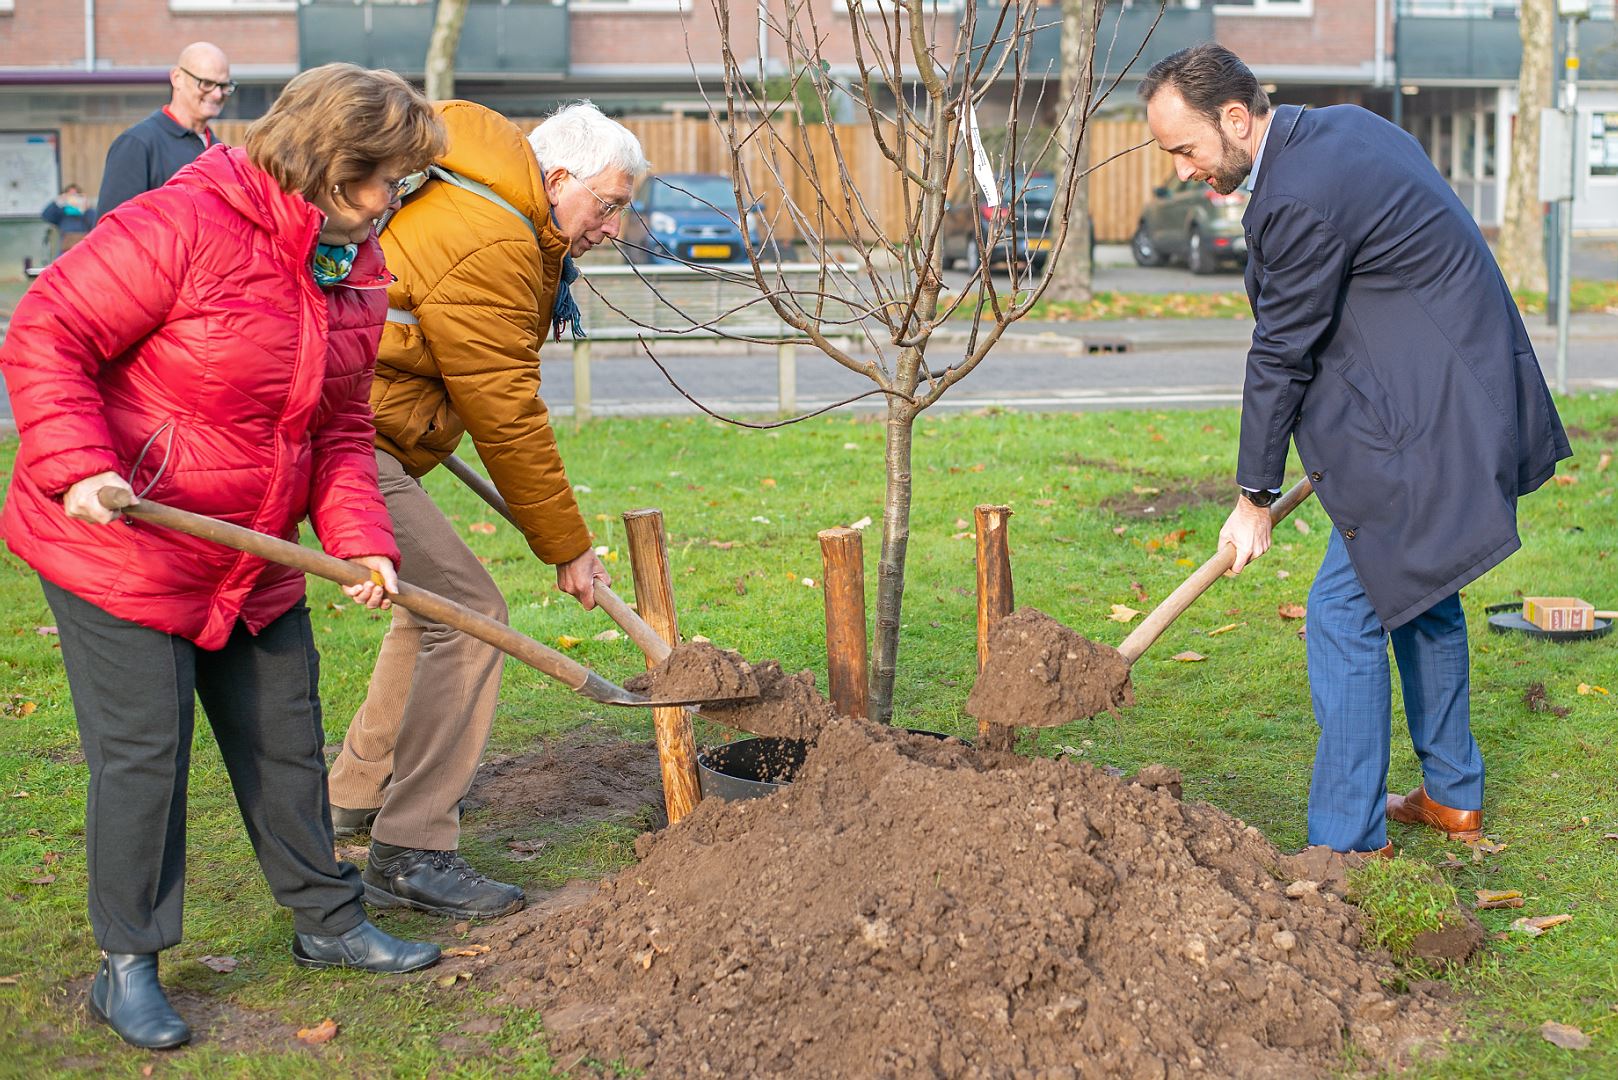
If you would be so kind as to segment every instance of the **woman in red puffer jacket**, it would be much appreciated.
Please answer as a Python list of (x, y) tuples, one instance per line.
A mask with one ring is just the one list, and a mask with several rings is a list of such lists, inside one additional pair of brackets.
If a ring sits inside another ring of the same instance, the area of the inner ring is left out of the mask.
[[(167, 1048), (190, 1038), (157, 982), (157, 953), (181, 940), (186, 788), (195, 700), (200, 698), (224, 758), (255, 852), (276, 899), (294, 911), (294, 958), (301, 964), (402, 972), (434, 961), (437, 947), (394, 939), (366, 921), (357, 871), (333, 858), (314, 651), (302, 574), (220, 546), (106, 512), (96, 494), (109, 486), (287, 539), (307, 516), (326, 552), (368, 565), (392, 588), (397, 551), (375, 472), (368, 394), (389, 284), (373, 222), (395, 203), (400, 179), (443, 154), (445, 131), (425, 99), (393, 73), (332, 64), (300, 74), (248, 135), (246, 149), (212, 148), (165, 186), (123, 204), (47, 270), (19, 304), (0, 354), (22, 441), (1, 524), (10, 549), (37, 570), (54, 613), (90, 778), (86, 833), (91, 925), (104, 956), (90, 993), (91, 1010), (133, 1045)], [(370, 607), (386, 605), (383, 589), (369, 583), (346, 591)]]

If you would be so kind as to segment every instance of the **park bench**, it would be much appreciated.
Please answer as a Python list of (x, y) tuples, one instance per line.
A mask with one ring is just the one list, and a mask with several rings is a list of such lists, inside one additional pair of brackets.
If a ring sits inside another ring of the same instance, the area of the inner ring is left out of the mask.
[[(782, 413), (797, 412), (795, 346), (808, 336), (781, 320), (767, 301), (762, 300), (747, 264), (697, 268), (680, 265), (633, 266), (620, 264), (588, 268), (572, 288), (589, 337), (572, 341), (575, 421), (583, 422), (591, 416), (590, 368), (593, 342), (717, 340), (738, 336), (776, 345), (778, 406)], [(778, 270), (790, 290), (815, 290), (822, 267), (814, 263), (783, 264)], [(852, 326), (835, 337), (847, 340), (857, 336)], [(826, 291), (837, 291), (837, 281), (832, 277)], [(832, 313), (827, 319), (846, 319), (848, 315)], [(838, 305), (827, 310), (847, 310)]]

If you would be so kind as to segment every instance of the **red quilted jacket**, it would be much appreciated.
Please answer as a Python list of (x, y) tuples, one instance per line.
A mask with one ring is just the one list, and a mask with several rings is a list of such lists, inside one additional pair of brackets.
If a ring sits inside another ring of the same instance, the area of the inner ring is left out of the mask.
[(68, 518), (59, 499), (76, 480), (114, 470), (154, 500), (292, 540), (306, 515), (327, 552), (340, 557), (398, 554), (376, 476), (368, 396), (390, 280), (374, 239), (362, 247), (347, 282), (326, 292), (316, 286), (308, 266), (323, 216), (301, 196), (286, 194), (240, 150), (220, 146), (207, 151), (166, 185), (122, 205), (45, 272), (19, 302), (0, 355), (20, 434), (20, 450), (0, 524), (9, 547), (42, 576), (119, 617), (219, 649), (239, 618), (255, 633), (300, 601), (306, 587), (301, 573), (154, 525), (129, 521), (103, 526)]

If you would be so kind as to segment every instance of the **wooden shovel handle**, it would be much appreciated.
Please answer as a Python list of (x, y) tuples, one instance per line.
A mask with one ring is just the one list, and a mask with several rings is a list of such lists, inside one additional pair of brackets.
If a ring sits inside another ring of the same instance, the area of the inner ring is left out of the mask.
[[(131, 517), (160, 525), (348, 586), (372, 581), (372, 571), (362, 565), (308, 549), (300, 545), (222, 521), (139, 498), (120, 488), (102, 487), (97, 496), (103, 506)], [(490, 617), (447, 598), (400, 581), (399, 591), (388, 598), (421, 617), (446, 625), (492, 645), (578, 692), (591, 680), (592, 673), (581, 664)]]
[[(1118, 650), (1131, 665), (1147, 650), (1178, 617), (1234, 564), (1235, 547), (1227, 544), (1193, 573), (1148, 615), (1138, 627), (1128, 635)], [(1303, 479), (1269, 507), (1272, 528), (1308, 498), (1313, 489), (1309, 479)]]
[[(598, 581), (594, 585), (594, 599), (655, 664), (661, 663), (671, 652), (670, 646), (624, 601), (608, 586)], [(443, 462), (444, 467), (514, 526), (518, 524), (507, 503), (493, 484), (457, 455), (451, 454)]]

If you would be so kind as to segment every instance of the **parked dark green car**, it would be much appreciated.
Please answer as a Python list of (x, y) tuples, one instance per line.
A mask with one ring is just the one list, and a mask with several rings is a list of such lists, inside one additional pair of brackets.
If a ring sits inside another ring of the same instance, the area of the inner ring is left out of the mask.
[(1154, 198), (1144, 209), (1130, 245), (1137, 265), (1154, 268), (1170, 261), (1184, 262), (1194, 274), (1210, 274), (1225, 266), (1238, 269), (1245, 265), (1247, 250), (1241, 219), (1248, 205), (1248, 193), (1241, 189), (1229, 195), (1219, 195), (1204, 181), (1176, 181), (1154, 190)]

